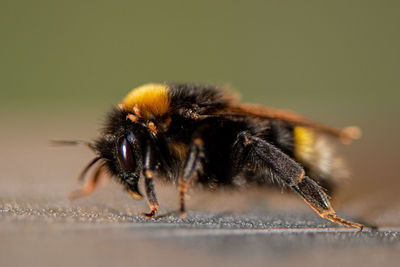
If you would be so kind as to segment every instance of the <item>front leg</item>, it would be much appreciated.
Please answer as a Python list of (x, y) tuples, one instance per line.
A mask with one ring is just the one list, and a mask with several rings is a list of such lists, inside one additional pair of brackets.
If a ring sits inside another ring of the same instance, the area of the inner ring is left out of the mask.
[(154, 171), (154, 162), (153, 155), (150, 144), (148, 144), (146, 148), (146, 151), (144, 163), (143, 174), (145, 178), (145, 189), (148, 202), (150, 208), (150, 212), (148, 213), (143, 213), (142, 215), (147, 218), (151, 218), (155, 216), (158, 210), (159, 205), (157, 199), (155, 192), (153, 179)]
[(306, 176), (302, 167), (296, 162), (278, 148), (259, 137), (254, 136), (247, 132), (241, 132), (238, 136), (233, 148), (232, 157), (235, 168), (234, 172), (237, 173), (247, 168), (261, 170), (270, 170), (276, 175), (277, 179), (281, 181), (301, 196), (306, 203), (320, 216), (345, 226), (363, 229), (363, 225), (353, 222), (345, 220), (337, 216), (329, 201), (329, 197), (319, 185), (313, 180)]

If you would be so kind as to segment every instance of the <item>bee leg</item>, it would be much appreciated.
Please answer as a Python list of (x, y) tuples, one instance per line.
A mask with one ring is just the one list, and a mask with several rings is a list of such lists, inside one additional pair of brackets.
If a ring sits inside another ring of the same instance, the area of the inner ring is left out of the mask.
[(140, 192), (138, 182), (139, 184), (139, 179), (136, 179), (133, 181), (125, 184), (125, 188), (131, 197), (135, 199), (142, 199), (143, 197), (142, 193)]
[(152, 153), (150, 145), (148, 144), (146, 148), (146, 152), (143, 171), (143, 174), (145, 178), (145, 189), (148, 202), (150, 208), (150, 212), (148, 213), (144, 213), (141, 215), (149, 219), (155, 216), (158, 211), (159, 206), (155, 192), (153, 180), (153, 175), (154, 175), (152, 163)]
[(329, 201), (329, 197), (319, 185), (313, 180), (306, 176), (304, 176), (297, 184), (291, 187), (294, 191), (298, 193), (311, 208), (321, 217), (332, 221), (345, 226), (358, 228), (362, 230), (364, 226), (361, 224), (349, 221), (341, 218), (337, 216)]
[(108, 178), (104, 175), (104, 171), (103, 166), (98, 166), (93, 176), (85, 182), (85, 185), (79, 190), (74, 191), (69, 194), (69, 199), (72, 200), (86, 196), (92, 193), (98, 186), (101, 182), (102, 181), (107, 179)]
[(197, 177), (198, 171), (202, 168), (201, 159), (204, 157), (203, 152), (203, 140), (197, 136), (193, 141), (189, 150), (188, 155), (186, 159), (182, 173), (178, 180), (178, 187), (180, 206), (180, 217), (183, 218), (186, 216), (185, 211), (185, 195), (190, 185), (190, 182)]
[[(301, 196), (306, 203), (321, 217), (345, 226), (363, 229), (363, 225), (353, 222), (345, 220), (337, 216), (329, 201), (329, 197), (319, 185), (313, 180), (305, 175), (304, 169), (296, 162), (278, 148), (261, 138), (254, 136), (247, 132), (240, 132), (234, 145), (233, 157), (234, 163), (239, 164), (236, 168), (246, 168), (246, 164), (250, 164), (251, 167), (260, 170), (265, 169), (269, 169), (275, 174), (277, 178)], [(250, 162), (245, 162), (245, 159), (250, 159)]]

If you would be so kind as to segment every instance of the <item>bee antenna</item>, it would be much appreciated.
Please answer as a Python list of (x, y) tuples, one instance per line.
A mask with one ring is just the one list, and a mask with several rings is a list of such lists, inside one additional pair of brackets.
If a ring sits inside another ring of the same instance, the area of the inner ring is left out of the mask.
[(97, 157), (96, 157), (90, 162), (89, 163), (83, 170), (80, 175), (78, 179), (79, 181), (83, 181), (84, 179), (84, 178), (91, 167), (98, 161), (103, 157), (99, 156)]
[(54, 145), (81, 145), (85, 146), (89, 148), (96, 153), (97, 153), (96, 149), (93, 143), (87, 142), (88, 141), (76, 140), (53, 140), (50, 142)]

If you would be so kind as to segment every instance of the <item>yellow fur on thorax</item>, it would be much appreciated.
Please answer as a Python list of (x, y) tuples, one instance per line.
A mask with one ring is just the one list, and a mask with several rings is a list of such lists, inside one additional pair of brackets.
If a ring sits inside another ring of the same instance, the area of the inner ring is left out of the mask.
[(315, 150), (315, 134), (313, 130), (303, 127), (297, 126), (294, 128), (294, 132), (295, 146), (294, 153), (297, 158), (307, 161), (311, 159)]
[(170, 105), (170, 99), (168, 93), (168, 89), (166, 85), (162, 84), (146, 84), (132, 90), (123, 100), (121, 104), (125, 110), (131, 111), (140, 117), (145, 118), (152, 118), (164, 115), (168, 112)]

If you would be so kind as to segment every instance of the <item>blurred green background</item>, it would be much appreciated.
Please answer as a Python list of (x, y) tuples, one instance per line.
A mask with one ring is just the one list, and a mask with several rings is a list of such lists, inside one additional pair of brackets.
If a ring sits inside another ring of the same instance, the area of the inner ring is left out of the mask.
[(69, 110), (72, 103), (75, 108), (100, 108), (115, 103), (131, 88), (146, 82), (175, 81), (192, 81), (230, 84), (241, 92), (244, 100), (291, 108), (311, 113), (343, 112), (363, 116), (365, 111), (382, 112), (388, 115), (397, 110), (398, 90), (400, 83), (400, 21), (398, 1), (348, 1), (337, 2), (309, 1), (204, 1), (200, 3), (184, 1), (117, 1), (2, 1), (0, 10), (1, 46), (1, 106), (5, 108), (23, 104), (32, 109), (46, 109), (54, 106)]
[[(347, 198), (361, 187), (366, 196), (378, 191), (395, 190), (399, 184), (397, 165), (399, 144), (400, 50), (400, 1), (174, 1), (17, 1), (1, 0), (0, 7), (1, 50), (0, 111), (10, 137), (13, 131), (35, 133), (54, 128), (54, 123), (65, 123), (77, 136), (70, 136), (66, 133), (53, 131), (54, 137), (77, 138), (94, 135), (104, 113), (132, 88), (147, 82), (184, 81), (228, 84), (241, 93), (243, 100), (292, 110), (333, 126), (359, 125), (363, 128), (364, 138), (345, 151), (352, 162), (355, 178), (347, 192)], [(89, 133), (82, 124), (93, 130)]]

